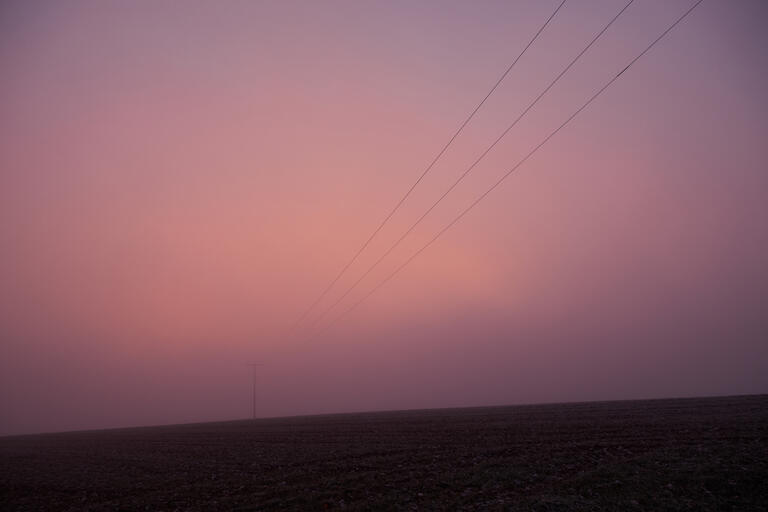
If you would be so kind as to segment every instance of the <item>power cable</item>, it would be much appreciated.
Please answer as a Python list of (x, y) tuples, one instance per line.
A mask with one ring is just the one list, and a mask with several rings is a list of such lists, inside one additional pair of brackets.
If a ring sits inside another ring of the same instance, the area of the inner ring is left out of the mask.
[(580, 113), (585, 109), (634, 64), (638, 60), (642, 57), (694, 10), (703, 0), (698, 0), (682, 15), (640, 53), (629, 62), (630, 63), (604, 85), (568, 118), (545, 138), (489, 188), (474, 201), (424, 245), (371, 290), (348, 309), (327, 324), (318, 334), (325, 331), (355, 309), (394, 277), (462, 218), (522, 165), (554, 136), (568, 124)]

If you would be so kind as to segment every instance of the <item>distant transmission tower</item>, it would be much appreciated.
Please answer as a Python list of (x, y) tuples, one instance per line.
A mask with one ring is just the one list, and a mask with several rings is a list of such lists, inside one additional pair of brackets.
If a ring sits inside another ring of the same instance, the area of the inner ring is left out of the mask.
[(262, 366), (264, 364), (257, 363), (252, 363), (248, 365), (251, 366), (253, 371), (252, 374), (252, 418), (256, 420), (256, 395), (257, 373), (257, 367)]

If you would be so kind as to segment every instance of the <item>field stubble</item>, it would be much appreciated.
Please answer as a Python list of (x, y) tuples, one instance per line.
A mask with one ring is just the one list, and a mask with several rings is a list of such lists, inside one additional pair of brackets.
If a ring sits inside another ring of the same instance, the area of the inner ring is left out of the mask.
[(768, 498), (768, 395), (733, 397), (559, 404), (329, 415), (37, 435), (0, 438), (0, 503), (4, 510), (394, 510), (767, 510)]

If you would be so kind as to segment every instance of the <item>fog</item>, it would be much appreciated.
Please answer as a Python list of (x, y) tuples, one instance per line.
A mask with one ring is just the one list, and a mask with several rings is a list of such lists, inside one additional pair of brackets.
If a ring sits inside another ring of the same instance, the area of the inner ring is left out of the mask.
[(299, 328), (291, 328), (373, 231), (560, 2), (322, 2), (188, 3), (4, 2), (0, 12), (0, 434), (235, 419), (251, 416), (251, 362), (259, 362), (256, 404), (260, 417), (351, 411), (757, 393), (768, 393), (768, 146), (766, 3), (706, 1), (493, 193), (389, 282), (348, 314), (343, 314), (542, 140), (692, 4), (681, 0), (636, 1), (571, 71), (382, 264), (318, 322), (319, 332), (310, 327), (506, 127), (624, 4), (619, 0), (568, 2), (426, 178)]

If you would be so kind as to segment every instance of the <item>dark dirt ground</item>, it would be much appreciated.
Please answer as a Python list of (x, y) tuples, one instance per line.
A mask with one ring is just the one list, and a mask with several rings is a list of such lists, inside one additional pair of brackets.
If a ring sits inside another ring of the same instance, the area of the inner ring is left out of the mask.
[(0, 439), (0, 510), (411, 510), (739, 510), (768, 510), (768, 395), (736, 397), (609, 402), (348, 414), (6, 437)]

